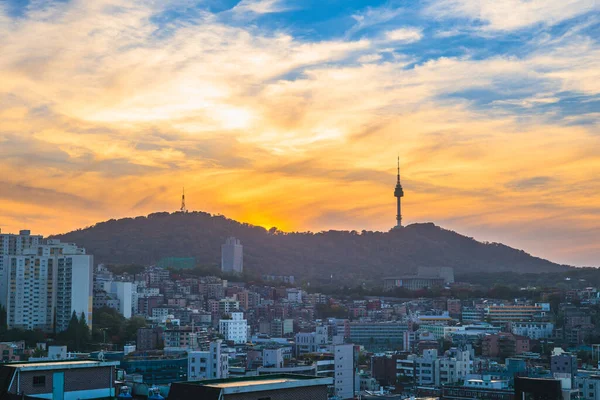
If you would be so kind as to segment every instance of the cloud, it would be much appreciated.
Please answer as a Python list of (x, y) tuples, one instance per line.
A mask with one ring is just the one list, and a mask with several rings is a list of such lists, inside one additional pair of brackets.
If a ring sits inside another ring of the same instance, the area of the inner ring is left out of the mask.
[(532, 190), (545, 187), (549, 184), (554, 182), (554, 179), (552, 177), (544, 176), (537, 176), (529, 178), (522, 179), (518, 179), (507, 183), (507, 187), (511, 189), (519, 191)]
[(423, 37), (421, 29), (415, 28), (399, 28), (385, 33), (385, 37), (387, 41), (394, 42), (411, 43), (419, 41)]
[(403, 13), (402, 8), (395, 8), (388, 6), (384, 6), (380, 7), (368, 7), (363, 11), (358, 12), (352, 15), (352, 19), (356, 22), (346, 33), (346, 37), (350, 37), (359, 32), (367, 28), (391, 21)]
[(284, 5), (281, 0), (241, 0), (232, 10), (233, 13), (238, 15), (257, 14), (262, 14), (277, 13), (289, 10), (290, 8)]
[(54, 207), (73, 207), (92, 208), (100, 206), (98, 202), (84, 197), (68, 193), (61, 192), (57, 190), (49, 188), (34, 187), (22, 184), (0, 181), (0, 185), (4, 189), (0, 195), (3, 200), (7, 200), (24, 202), (36, 204), (45, 204)]
[(482, 30), (493, 31), (508, 31), (522, 29), (537, 25), (544, 25), (551, 26), (575, 17), (598, 10), (600, 5), (596, 0), (468, 0), (433, 0), (425, 10), (426, 15), (442, 19), (469, 19), (481, 25)]
[[(447, 24), (452, 15), (436, 15), (437, 20), (408, 19), (408, 10), (388, 6), (345, 12), (323, 23), (334, 33), (311, 36), (321, 25), (302, 26), (283, 15), (256, 24), (203, 8), (187, 14), (190, 2), (160, 3), (78, 0), (62, 3), (33, 3), (17, 19), (0, 10), (0, 96), (0, 166), (5, 184), (14, 193), (0, 198), (0, 215), (7, 230), (23, 228), (17, 215), (36, 216), (31, 229), (50, 234), (92, 224), (99, 220), (178, 208), (182, 185), (186, 187), (187, 206), (258, 224), (292, 230), (342, 228), (387, 230), (394, 220), (395, 158), (401, 153), (407, 222), (436, 220), (455, 230), (487, 238), (497, 236), (516, 247), (541, 248), (518, 230), (522, 220), (532, 221), (527, 234), (553, 228), (548, 219), (558, 218), (583, 233), (578, 247), (585, 253), (572, 259), (591, 260), (599, 254), (593, 245), (600, 219), (594, 208), (599, 202), (597, 112), (594, 100), (600, 95), (599, 53), (592, 17), (559, 29), (526, 34), (515, 43), (510, 35), (498, 44), (485, 36), (437, 35), (428, 32), (492, 32), (495, 37), (505, 35), (494, 13), (477, 23), (457, 19)], [(242, 2), (236, 7), (250, 18), (287, 9), (287, 4), (272, 2)], [(554, 245), (542, 255), (567, 260), (574, 252)], [(353, 20), (353, 27), (334, 22)]]

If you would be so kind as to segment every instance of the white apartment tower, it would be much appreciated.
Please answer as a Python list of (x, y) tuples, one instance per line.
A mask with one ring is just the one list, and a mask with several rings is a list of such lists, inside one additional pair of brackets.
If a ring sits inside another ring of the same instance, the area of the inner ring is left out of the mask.
[[(66, 329), (74, 310), (79, 318), (83, 313), (89, 326), (92, 326), (93, 264), (93, 256), (85, 254), (85, 250), (70, 243), (62, 243), (58, 240), (49, 240), (43, 245), (41, 236), (24, 238), (29, 235), (29, 231), (21, 231), (20, 246), (15, 234), (7, 239), (5, 234), (0, 239), (3, 243), (9, 242), (9, 248), (0, 258), (3, 262), (0, 266), (0, 304), (6, 308), (8, 328), (39, 329), (48, 332), (55, 330), (59, 332)], [(12, 247), (11, 242), (17, 245)]]
[(222, 340), (218, 340), (210, 343), (209, 351), (192, 351), (188, 353), (188, 381), (192, 381), (210, 379), (223, 379), (228, 378), (228, 355), (222, 352)]
[(247, 320), (243, 318), (243, 312), (232, 312), (231, 315), (231, 319), (221, 319), (219, 322), (219, 330), (226, 340), (232, 341), (236, 344), (243, 344), (247, 342), (248, 329)]
[[(5, 268), (7, 268), (8, 256), (22, 255), (24, 250), (36, 246), (42, 242), (43, 238), (41, 235), (31, 235), (29, 230), (22, 230), (17, 234), (2, 234), (0, 229), (0, 277), (5, 277)], [(8, 292), (8, 279), (0, 279), (0, 304), (6, 307), (6, 299)]]
[(243, 247), (238, 239), (231, 237), (226, 240), (226, 241), (221, 247), (221, 272), (241, 274), (243, 271)]
[(352, 344), (333, 345), (332, 348), (335, 364), (334, 373), (334, 385), (335, 395), (342, 399), (354, 399), (355, 379), (354, 356), (354, 345)]

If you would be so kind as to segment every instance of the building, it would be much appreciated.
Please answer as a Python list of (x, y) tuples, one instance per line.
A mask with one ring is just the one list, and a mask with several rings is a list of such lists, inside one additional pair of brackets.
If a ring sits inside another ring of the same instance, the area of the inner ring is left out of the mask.
[(546, 339), (551, 338), (554, 330), (554, 324), (550, 322), (536, 322), (530, 321), (528, 322), (515, 322), (511, 323), (511, 332), (516, 335), (526, 336), (533, 340)]
[(399, 277), (392, 277), (384, 278), (384, 290), (387, 291), (393, 290), (395, 288), (402, 288), (415, 291), (427, 288), (443, 287), (444, 283), (444, 279), (437, 277), (429, 277), (407, 276), (403, 276)]
[(325, 378), (301, 375), (281, 374), (271, 374), (267, 375), (192, 382), (179, 382), (172, 384), (169, 394), (169, 400), (187, 400), (193, 398), (207, 400), (244, 400), (248, 399), (275, 400), (309, 399), (314, 400), (328, 400), (328, 386), (332, 384), (332, 378)]
[(271, 321), (269, 325), (269, 332), (268, 332), (271, 337), (283, 337), (292, 333), (293, 333), (293, 327), (294, 319), (286, 319), (282, 320), (277, 318)]
[(165, 329), (163, 333), (164, 343), (164, 349), (187, 349), (194, 350), (199, 346), (198, 339), (198, 328), (187, 327), (183, 326), (174, 326), (170, 329)]
[(260, 303), (260, 294), (246, 290), (243, 290), (235, 294), (236, 299), (239, 301), (239, 305), (243, 310), (247, 310), (252, 307), (257, 307)]
[(525, 305), (503, 304), (498, 305), (491, 305), (486, 308), (485, 311), (486, 318), (492, 323), (520, 322), (527, 321), (533, 321), (535, 317), (539, 317), (543, 316), (545, 312), (542, 306), (538, 305)]
[(481, 322), (485, 320), (485, 310), (480, 307), (463, 307), (461, 311), (461, 319), (463, 323), (472, 323)]
[(573, 378), (576, 374), (578, 369), (577, 356), (573, 354), (567, 353), (562, 353), (560, 354), (555, 354), (551, 356), (550, 369), (553, 374), (559, 373), (570, 374)]
[(113, 398), (115, 394), (114, 382), (115, 376), (115, 369), (120, 362), (107, 362), (78, 360), (76, 361), (60, 361), (4, 364), (0, 369), (0, 374), (3, 378), (4, 383), (3, 392), (21, 397), (74, 400), (79, 399), (98, 399)]
[(163, 328), (159, 327), (146, 327), (144, 328), (139, 328), (137, 332), (137, 338), (136, 349), (139, 351), (151, 350), (155, 350), (163, 347)]
[[(0, 280), (2, 282), (0, 304), (6, 307), (8, 328), (18, 328), (32, 330), (37, 329), (47, 332), (66, 330), (74, 311), (79, 317), (84, 316), (88, 325), (92, 326), (93, 294), (93, 257), (86, 254), (85, 250), (71, 243), (62, 243), (57, 239), (47, 240), (45, 244), (40, 244), (39, 237), (35, 240), (9, 240), (9, 251), (19, 253), (2, 256), (2, 266)], [(35, 246), (10, 248), (12, 242), (21, 247), (26, 243), (36, 243)]]
[(447, 302), (447, 310), (450, 316), (454, 318), (460, 318), (462, 309), (462, 303), (460, 299), (448, 299)]
[(497, 334), (493, 334), (487, 335), (483, 338), (481, 346), (482, 348), (482, 355), (485, 357), (499, 358), (504, 359), (515, 355), (519, 355), (530, 351), (530, 339), (527, 337), (514, 335), (510, 333), (499, 333)]
[(1, 356), (0, 361), (5, 362), (20, 361), (24, 354), (25, 346), (25, 341), (19, 341), (17, 342), (0, 342), (0, 352)]
[(30, 230), (22, 230), (17, 234), (3, 234), (0, 229), (0, 279), (0, 304), (6, 307), (6, 300), (8, 293), (8, 285), (9, 283), (7, 278), (8, 274), (6, 270), (8, 267), (8, 256), (22, 255), (24, 250), (37, 246), (42, 243), (43, 237), (40, 235), (31, 235)]
[(543, 379), (523, 377), (515, 377), (514, 390), (514, 399), (547, 400), (563, 400), (563, 395), (561, 381), (553, 379)]
[(469, 351), (453, 348), (448, 351), (444, 357), (435, 360), (435, 385), (440, 386), (448, 384), (452, 384), (463, 380), (472, 372), (472, 368)]
[(188, 359), (186, 351), (174, 352), (152, 351), (147, 351), (143, 352), (137, 352), (131, 353), (124, 357), (119, 366), (129, 375), (134, 374), (141, 375), (143, 382), (150, 385), (163, 385), (187, 380), (188, 364)]
[(119, 313), (128, 319), (132, 317), (134, 306), (134, 299), (137, 303), (137, 287), (131, 282), (107, 281), (103, 283), (103, 289), (106, 293), (111, 295), (119, 301), (118, 308)]
[(384, 290), (388, 291), (397, 288), (403, 288), (409, 290), (419, 290), (427, 288), (440, 287), (454, 282), (454, 269), (450, 267), (419, 267), (416, 275), (409, 275), (398, 277), (392, 277), (384, 278)]
[(262, 366), (266, 368), (283, 368), (284, 361), (283, 354), (283, 348), (268, 348), (263, 350), (263, 361)]
[(475, 377), (470, 377), (464, 381), (464, 385), (446, 385), (442, 386), (442, 393), (440, 397), (441, 400), (456, 400), (471, 399), (494, 400), (515, 400), (514, 391), (509, 388), (509, 382), (505, 380), (498, 380), (488, 376), (479, 376)]
[(239, 274), (243, 273), (243, 247), (238, 239), (231, 237), (226, 240), (226, 241), (221, 248), (221, 271), (227, 273), (232, 273)]
[(228, 355), (222, 351), (222, 340), (218, 340), (210, 343), (209, 351), (192, 351), (188, 353), (188, 380), (193, 381), (209, 379), (225, 379), (229, 377), (228, 366)]
[(354, 344), (343, 344), (341, 345), (334, 345), (332, 348), (334, 364), (334, 395), (342, 399), (354, 399), (355, 379), (355, 363)]
[(595, 400), (600, 399), (600, 375), (583, 375), (574, 377), (575, 381), (574, 389), (578, 390), (578, 395), (580, 399), (591, 400)]
[(431, 332), (436, 340), (443, 339), (450, 339), (452, 333), (463, 331), (464, 329), (463, 327), (455, 326), (449, 326), (437, 324), (433, 324), (429, 325), (419, 325), (420, 329), (422, 329), (426, 331)]
[(317, 326), (315, 332), (305, 333), (299, 333), (295, 335), (295, 352), (297, 357), (303, 354), (310, 353), (316, 353), (325, 348), (329, 342), (328, 339), (328, 326)]
[(225, 314), (229, 314), (233, 312), (239, 311), (240, 302), (236, 300), (233, 298), (224, 298), (220, 300), (219, 301), (219, 312), (221, 315)]
[(294, 303), (302, 303), (303, 301), (303, 291), (299, 289), (295, 288), (290, 288), (286, 290), (287, 296), (288, 301)]
[(389, 322), (374, 322), (368, 323), (358, 322), (354, 322), (350, 324), (350, 342), (361, 345), (370, 350), (384, 349), (385, 350), (402, 349), (403, 343), (403, 333), (409, 329), (407, 323)]
[(247, 320), (243, 318), (243, 312), (232, 312), (231, 315), (231, 319), (221, 319), (219, 322), (219, 329), (220, 333), (224, 336), (225, 340), (232, 341), (236, 344), (243, 344), (247, 342), (248, 329)]

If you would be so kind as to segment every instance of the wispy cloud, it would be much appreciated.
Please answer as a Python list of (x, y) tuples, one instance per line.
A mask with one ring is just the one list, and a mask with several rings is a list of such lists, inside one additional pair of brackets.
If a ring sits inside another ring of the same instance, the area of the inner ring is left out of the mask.
[(236, 6), (232, 8), (231, 12), (238, 17), (244, 17), (267, 14), (284, 12), (292, 9), (292, 7), (285, 5), (282, 0), (241, 0)]
[(402, 8), (387, 6), (380, 7), (368, 7), (365, 9), (352, 15), (352, 19), (356, 22), (346, 33), (346, 37), (350, 37), (359, 32), (367, 28), (388, 22), (399, 16), (403, 12)]
[(599, 10), (600, 4), (595, 0), (531, 0), (527, 1), (519, 0), (437, 0), (431, 2), (424, 12), (428, 15), (443, 19), (462, 19), (466, 18), (480, 24), (482, 29), (493, 31), (508, 31), (526, 28), (539, 24), (550, 26), (583, 14)]
[(423, 37), (422, 30), (417, 28), (401, 28), (385, 32), (385, 39), (388, 41), (395, 42), (410, 43), (419, 41)]

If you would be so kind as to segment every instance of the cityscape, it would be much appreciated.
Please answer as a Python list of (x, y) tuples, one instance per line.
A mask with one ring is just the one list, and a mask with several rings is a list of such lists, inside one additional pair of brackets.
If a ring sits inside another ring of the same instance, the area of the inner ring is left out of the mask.
[(0, 400), (600, 400), (600, 1), (594, 0), (167, 0), (1, 0), (0, 5)]

